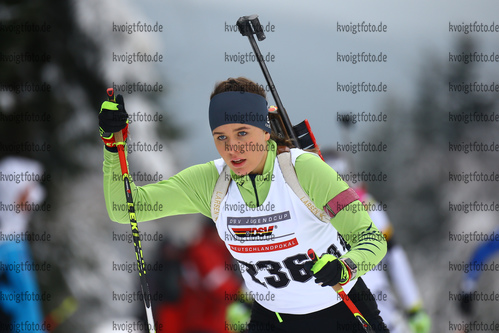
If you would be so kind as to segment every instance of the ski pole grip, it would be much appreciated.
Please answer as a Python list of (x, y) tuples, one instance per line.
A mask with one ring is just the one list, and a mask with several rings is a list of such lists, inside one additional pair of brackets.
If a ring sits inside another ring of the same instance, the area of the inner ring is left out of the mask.
[[(314, 263), (318, 261), (318, 258), (314, 250), (313, 249), (309, 249), (307, 253), (308, 256)], [(332, 287), (336, 292), (338, 292), (342, 290), (342, 287), (339, 285), (341, 284), (337, 284)]]
[(314, 250), (313, 249), (309, 249), (307, 253), (308, 256), (314, 263), (318, 261), (317, 255), (316, 254)]
[(114, 89), (112, 88), (108, 88), (106, 92), (108, 96), (108, 100), (114, 102), (115, 100), (114, 93)]
[[(112, 102), (115, 102), (114, 88), (108, 88), (106, 92), (108, 97), (108, 100)], [(115, 142), (122, 142), (124, 141), (122, 132), (121, 130), (117, 132), (115, 132), (113, 133), (115, 140)]]

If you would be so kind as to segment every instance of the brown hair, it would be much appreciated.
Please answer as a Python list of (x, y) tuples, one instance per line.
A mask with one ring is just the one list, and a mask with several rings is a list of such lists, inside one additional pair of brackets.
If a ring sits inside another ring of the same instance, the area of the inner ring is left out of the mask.
[(244, 77), (239, 77), (235, 78), (228, 78), (227, 80), (216, 83), (214, 90), (211, 94), (210, 99), (216, 95), (224, 92), (228, 92), (237, 91), (254, 93), (262, 96), (266, 99), (266, 93), (263, 87), (252, 81)]

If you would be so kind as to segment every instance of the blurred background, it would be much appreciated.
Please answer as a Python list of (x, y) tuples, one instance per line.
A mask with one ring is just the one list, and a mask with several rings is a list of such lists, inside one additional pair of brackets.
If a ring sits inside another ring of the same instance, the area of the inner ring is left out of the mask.
[[(102, 143), (99, 137), (97, 116), (108, 86), (124, 96), (127, 112), (132, 115), (130, 141), (137, 144), (129, 154), (130, 170), (137, 185), (165, 179), (184, 168), (218, 158), (208, 127), (207, 107), (214, 84), (230, 77), (245, 76), (265, 86), (266, 84), (248, 42), (235, 28), (235, 22), (242, 15), (258, 14), (267, 36), (259, 45), (277, 89), (293, 123), (308, 119), (321, 148), (341, 149), (350, 144), (351, 150), (344, 152), (352, 162), (352, 171), (386, 175), (383, 181), (367, 181), (364, 186), (386, 206), (398, 240), (407, 252), (424, 304), (433, 322), (432, 332), (454, 331), (449, 324), (473, 321), (490, 322), (498, 318), (498, 300), (476, 302), (472, 315), (463, 315), (452, 295), (460, 292), (464, 265), (484, 237), (463, 238), (473, 231), (490, 236), (499, 225), (499, 197), (497, 171), (499, 149), (485, 151), (475, 148), (499, 144), (498, 105), (499, 91), (465, 91), (466, 86), (499, 85), (499, 4), (494, 1), (438, 1), (364, 1), (336, 2), (319, 0), (290, 3), (282, 0), (241, 2), (216, 1), (71, 1), (56, 0), (20, 2), (6, 1), (0, 3), (0, 159), (18, 155), (38, 161), (43, 171), (31, 172), (44, 188), (43, 200), (25, 215), (28, 248), (38, 269), (34, 270), (40, 294), (51, 295), (40, 302), (43, 319), (51, 322), (53, 332), (108, 332), (121, 330), (144, 317), (143, 302), (132, 299), (140, 288), (137, 271), (129, 268), (136, 262), (128, 226), (109, 221), (102, 194)], [(202, 270), (189, 260), (188, 251), (205, 237), (201, 231), (205, 221), (199, 216), (182, 216), (141, 223), (139, 229), (150, 237), (142, 242), (145, 258), (153, 267), (150, 284), (156, 308), (175, 303), (188, 280), (194, 286)], [(496, 269), (481, 273), (476, 289), (490, 294), (499, 288)], [(14, 216), (6, 198), (1, 197), (2, 245), (14, 239), (8, 233), (5, 221)], [(362, 82), (387, 85), (384, 92), (345, 92), (343, 86)], [(364, 113), (385, 116), (384, 121), (358, 121), (347, 126), (340, 115)], [(387, 55), (384, 62), (345, 62), (346, 55), (364, 53)], [(346, 32), (342, 30), (361, 23), (386, 26), (385, 32)], [(360, 142), (386, 145), (385, 151), (352, 153), (352, 146)], [(23, 166), (0, 175), (0, 181), (8, 185), (11, 178), (29, 172)], [(128, 56), (139, 53), (153, 56), (150, 62), (128, 61)], [(490, 31), (475, 31), (480, 24)], [(499, 261), (496, 253), (487, 262)], [(152, 31), (139, 30), (145, 23)], [(170, 332), (166, 323), (162, 331)]]

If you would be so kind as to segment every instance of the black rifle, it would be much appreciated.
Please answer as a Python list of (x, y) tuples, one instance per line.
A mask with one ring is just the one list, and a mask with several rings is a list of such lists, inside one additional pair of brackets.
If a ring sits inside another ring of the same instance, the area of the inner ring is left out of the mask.
[(236, 22), (238, 29), (243, 36), (247, 36), (266, 80), (275, 102), (277, 106), (277, 110), (269, 111), (269, 118), (272, 130), (280, 139), (290, 140), (293, 146), (302, 149), (310, 149), (315, 148), (322, 159), (320, 151), (307, 119), (298, 124), (293, 126), (284, 107), (283, 106), (262, 55), (253, 35), (255, 34), (260, 42), (266, 38), (264, 33), (263, 28), (258, 19), (258, 15), (242, 16)]

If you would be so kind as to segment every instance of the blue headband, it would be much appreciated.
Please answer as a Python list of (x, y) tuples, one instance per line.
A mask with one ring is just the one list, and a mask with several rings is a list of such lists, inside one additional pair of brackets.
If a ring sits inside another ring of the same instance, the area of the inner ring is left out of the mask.
[(248, 124), (262, 129), (270, 133), (271, 129), (268, 117), (267, 100), (262, 96), (257, 94), (246, 92), (232, 92), (234, 91), (217, 94), (211, 99), (209, 107), (209, 116), (210, 126), (212, 131), (219, 126), (234, 123)]

